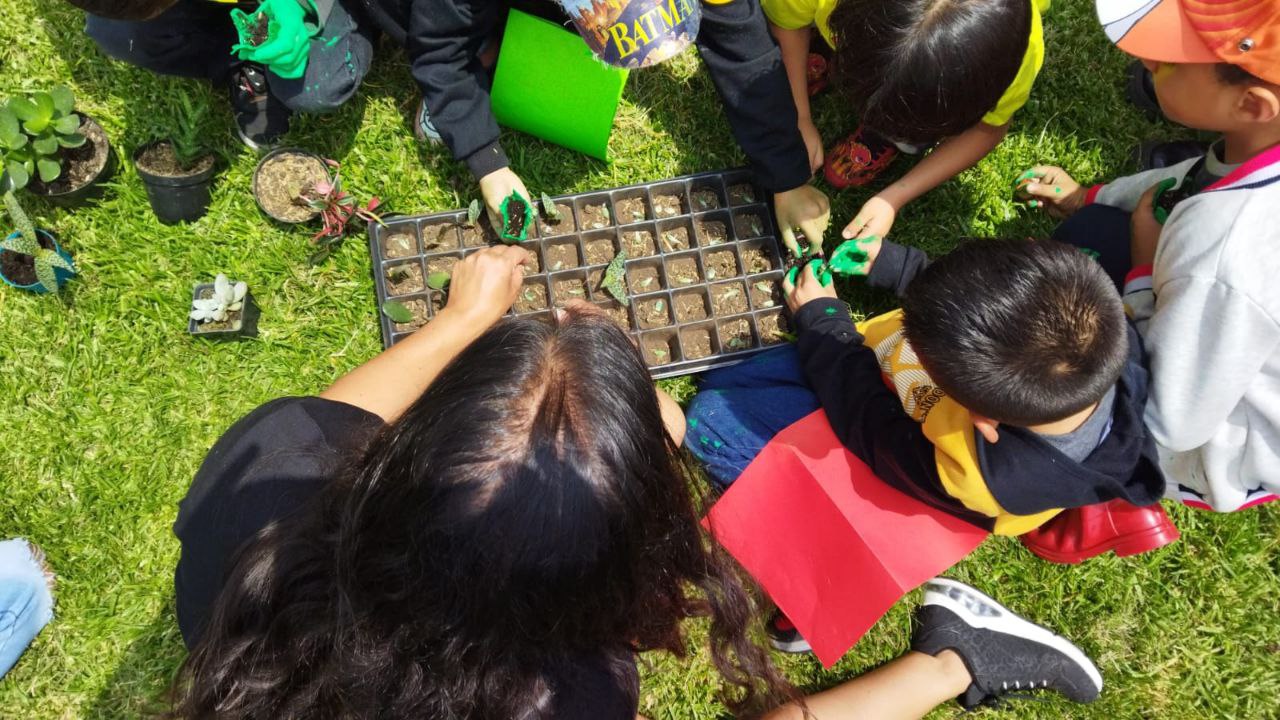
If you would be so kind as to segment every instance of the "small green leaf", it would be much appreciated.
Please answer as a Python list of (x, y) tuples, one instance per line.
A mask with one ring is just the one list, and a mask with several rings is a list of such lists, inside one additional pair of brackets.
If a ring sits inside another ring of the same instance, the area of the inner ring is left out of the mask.
[(16, 97), (10, 99), (7, 107), (21, 121), (25, 122), (36, 119), (39, 114), (36, 105), (31, 101), (25, 98)]
[(71, 134), (58, 136), (57, 141), (60, 146), (67, 148), (75, 148), (83, 146), (87, 142), (87, 138), (83, 135), (79, 133), (73, 133)]
[(624, 250), (618, 252), (610, 262), (605, 271), (601, 286), (622, 304), (627, 307), (630, 303), (630, 299), (624, 285), (625, 273), (625, 263), (627, 259), (627, 254)]
[(37, 117), (36, 119), (23, 122), (23, 128), (29, 135), (39, 135), (45, 132), (50, 127), (50, 120)]
[(38, 282), (42, 286), (48, 291), (53, 293), (57, 293), (59, 289), (54, 268), (49, 264), (37, 261), (35, 264), (35, 270)]
[(473, 225), (477, 222), (482, 212), (482, 206), (479, 199), (473, 199), (468, 207), (467, 216), (467, 222)]
[(22, 163), (10, 161), (5, 164), (5, 173), (13, 187), (16, 190), (24, 188), (29, 183), (29, 174)]
[(664, 350), (656, 348), (652, 348), (651, 351), (658, 359), (661, 359), (667, 357), (669, 353)]
[(392, 300), (387, 300), (382, 304), (381, 309), (384, 315), (394, 322), (402, 324), (413, 322), (413, 316), (410, 310), (402, 303)]
[(37, 115), (33, 120), (41, 121), (43, 125), (47, 127), (53, 119), (56, 113), (56, 109), (54, 101), (51, 94), (47, 92), (37, 92), (32, 95), (32, 99), (37, 109)]
[(771, 283), (764, 281), (755, 283), (755, 288), (765, 293), (771, 293), (773, 288)]
[(57, 136), (52, 135), (47, 135), (36, 138), (31, 145), (38, 154), (47, 156), (55, 154), (58, 150), (59, 145)]
[(665, 302), (660, 299), (654, 303), (653, 308), (656, 312), (663, 312), (665, 309)]
[(436, 291), (443, 290), (450, 282), (451, 276), (449, 272), (445, 271), (436, 271), (429, 274), (426, 279), (426, 286)]
[(56, 119), (53, 124), (54, 130), (58, 133), (64, 135), (68, 135), (76, 133), (79, 131), (81, 123), (79, 116), (75, 115), (68, 115)]
[(540, 198), (540, 205), (544, 215), (551, 220), (560, 221), (562, 218), (562, 214), (555, 202), (544, 192)]
[(58, 268), (73, 274), (75, 273), (74, 266), (58, 253), (54, 251), (43, 248), (39, 248), (38, 260), (53, 267)]
[(41, 181), (46, 184), (55, 181), (61, 174), (61, 166), (56, 161), (43, 158), (37, 161), (37, 167), (39, 176)]
[(6, 147), (15, 147), (21, 137), (25, 139), (20, 127), (19, 121), (12, 111), (7, 108), (0, 108), (0, 142)]
[(65, 114), (69, 114), (73, 112), (75, 102), (74, 95), (70, 88), (64, 85), (58, 85), (53, 88), (49, 94), (51, 98), (54, 108), (60, 113)]

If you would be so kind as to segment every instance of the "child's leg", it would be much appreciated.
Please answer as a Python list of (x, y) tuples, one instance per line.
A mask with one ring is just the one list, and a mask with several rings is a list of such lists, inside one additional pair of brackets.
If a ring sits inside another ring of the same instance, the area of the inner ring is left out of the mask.
[(88, 15), (85, 31), (107, 55), (156, 73), (209, 79), (220, 84), (228, 77), (235, 61), (229, 50), (238, 38), (227, 5), (215, 3), (195, 3), (181, 2), (152, 20), (136, 22), (114, 20)]
[(1052, 239), (1076, 246), (1094, 257), (1119, 288), (1123, 289), (1125, 277), (1131, 268), (1130, 253), (1130, 213), (1111, 206), (1093, 204), (1084, 207), (1066, 219), (1053, 232)]
[(787, 346), (759, 354), (737, 365), (708, 372), (703, 377), (699, 392), (690, 403), (687, 413), (687, 431), (685, 445), (702, 462), (717, 485), (725, 487), (732, 483), (771, 439), (780, 431), (818, 408), (817, 399), (808, 388), (794, 347)]
[[(881, 667), (806, 699), (806, 704), (812, 716), (826, 720), (852, 720), (866, 718), (888, 720), (920, 718), (939, 705), (963, 693), (973, 680), (959, 655), (951, 651), (942, 651), (936, 657), (917, 652), (910, 652)], [(806, 716), (797, 705), (788, 705), (767, 715), (764, 720), (801, 720)]]
[(268, 78), (271, 94), (291, 110), (302, 113), (324, 113), (334, 111), (351, 98), (358, 89), (371, 65), (373, 54), (373, 39), (377, 36), (372, 22), (362, 17), (354, 17), (339, 3), (335, 3), (324, 26), (316, 37), (311, 40), (306, 70), (301, 78), (285, 79), (269, 73)]
[(53, 600), (49, 587), (50, 582), (37, 558), (26, 541), (21, 538), (0, 542), (0, 678), (6, 674), (38, 633), (52, 617)]

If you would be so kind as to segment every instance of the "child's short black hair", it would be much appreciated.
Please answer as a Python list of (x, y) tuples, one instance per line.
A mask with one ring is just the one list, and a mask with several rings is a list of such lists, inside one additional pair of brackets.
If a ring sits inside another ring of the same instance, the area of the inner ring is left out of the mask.
[(177, 0), (67, 0), (73, 5), (93, 15), (110, 19), (130, 21), (139, 21), (151, 19), (176, 4)]
[(1049, 240), (973, 240), (934, 262), (913, 280), (903, 300), (905, 333), (921, 362), (939, 387), (970, 411), (1007, 424), (1026, 427), (1061, 420), (1099, 401), (1118, 380), (1128, 354), (1128, 329), (1122, 301), (1112, 281), (1096, 262), (1072, 246)]
[(884, 136), (906, 142), (930, 144), (970, 128), (995, 107), (1018, 73), (1030, 39), (1032, 0), (841, 0), (828, 20), (835, 39), (833, 74), (837, 85), (853, 99), (866, 126)]

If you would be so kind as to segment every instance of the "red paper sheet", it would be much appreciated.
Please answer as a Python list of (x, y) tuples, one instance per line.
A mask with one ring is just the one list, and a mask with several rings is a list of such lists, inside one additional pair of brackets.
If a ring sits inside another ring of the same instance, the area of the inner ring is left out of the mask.
[(835, 436), (822, 409), (783, 429), (765, 448), (710, 511), (705, 521), (716, 539), (750, 572), (806, 639), (824, 666), (831, 667), (899, 598), (961, 560), (984, 540), (988, 533), (898, 491), (877, 478), (863, 462), (846, 450)]

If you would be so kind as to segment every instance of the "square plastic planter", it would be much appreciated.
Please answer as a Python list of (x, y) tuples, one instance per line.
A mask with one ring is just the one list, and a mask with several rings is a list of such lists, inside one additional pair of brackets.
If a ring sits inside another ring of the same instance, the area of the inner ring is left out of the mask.
[[(244, 305), (236, 322), (230, 327), (224, 329), (210, 330), (201, 330), (202, 324), (193, 319), (188, 318), (188, 333), (194, 337), (216, 340), (226, 340), (257, 336), (257, 322), (260, 314), (252, 295), (252, 291), (247, 291), (243, 301)], [(213, 283), (201, 283), (194, 286), (192, 296), (193, 300), (202, 298), (202, 293), (207, 291), (211, 292), (214, 287)]]
[[(752, 182), (749, 172), (742, 169), (696, 174), (656, 182), (554, 197), (562, 220), (550, 221), (540, 214), (522, 246), (531, 254), (525, 280), (511, 313), (550, 321), (550, 309), (573, 299), (587, 300), (603, 310), (634, 337), (654, 378), (669, 377), (729, 365), (790, 339), (779, 288), (785, 267), (767, 194)], [(368, 227), (378, 307), (388, 298), (410, 307), (416, 320), (397, 324), (379, 312), (384, 344), (388, 348), (434, 318), (446, 301), (442, 293), (426, 288), (425, 279), (431, 272), (444, 269), (497, 240), (487, 228), (467, 225), (464, 212), (456, 210), (420, 216), (402, 216)], [(630, 305), (625, 307), (600, 286), (606, 267), (620, 248), (627, 250), (626, 276)]]

